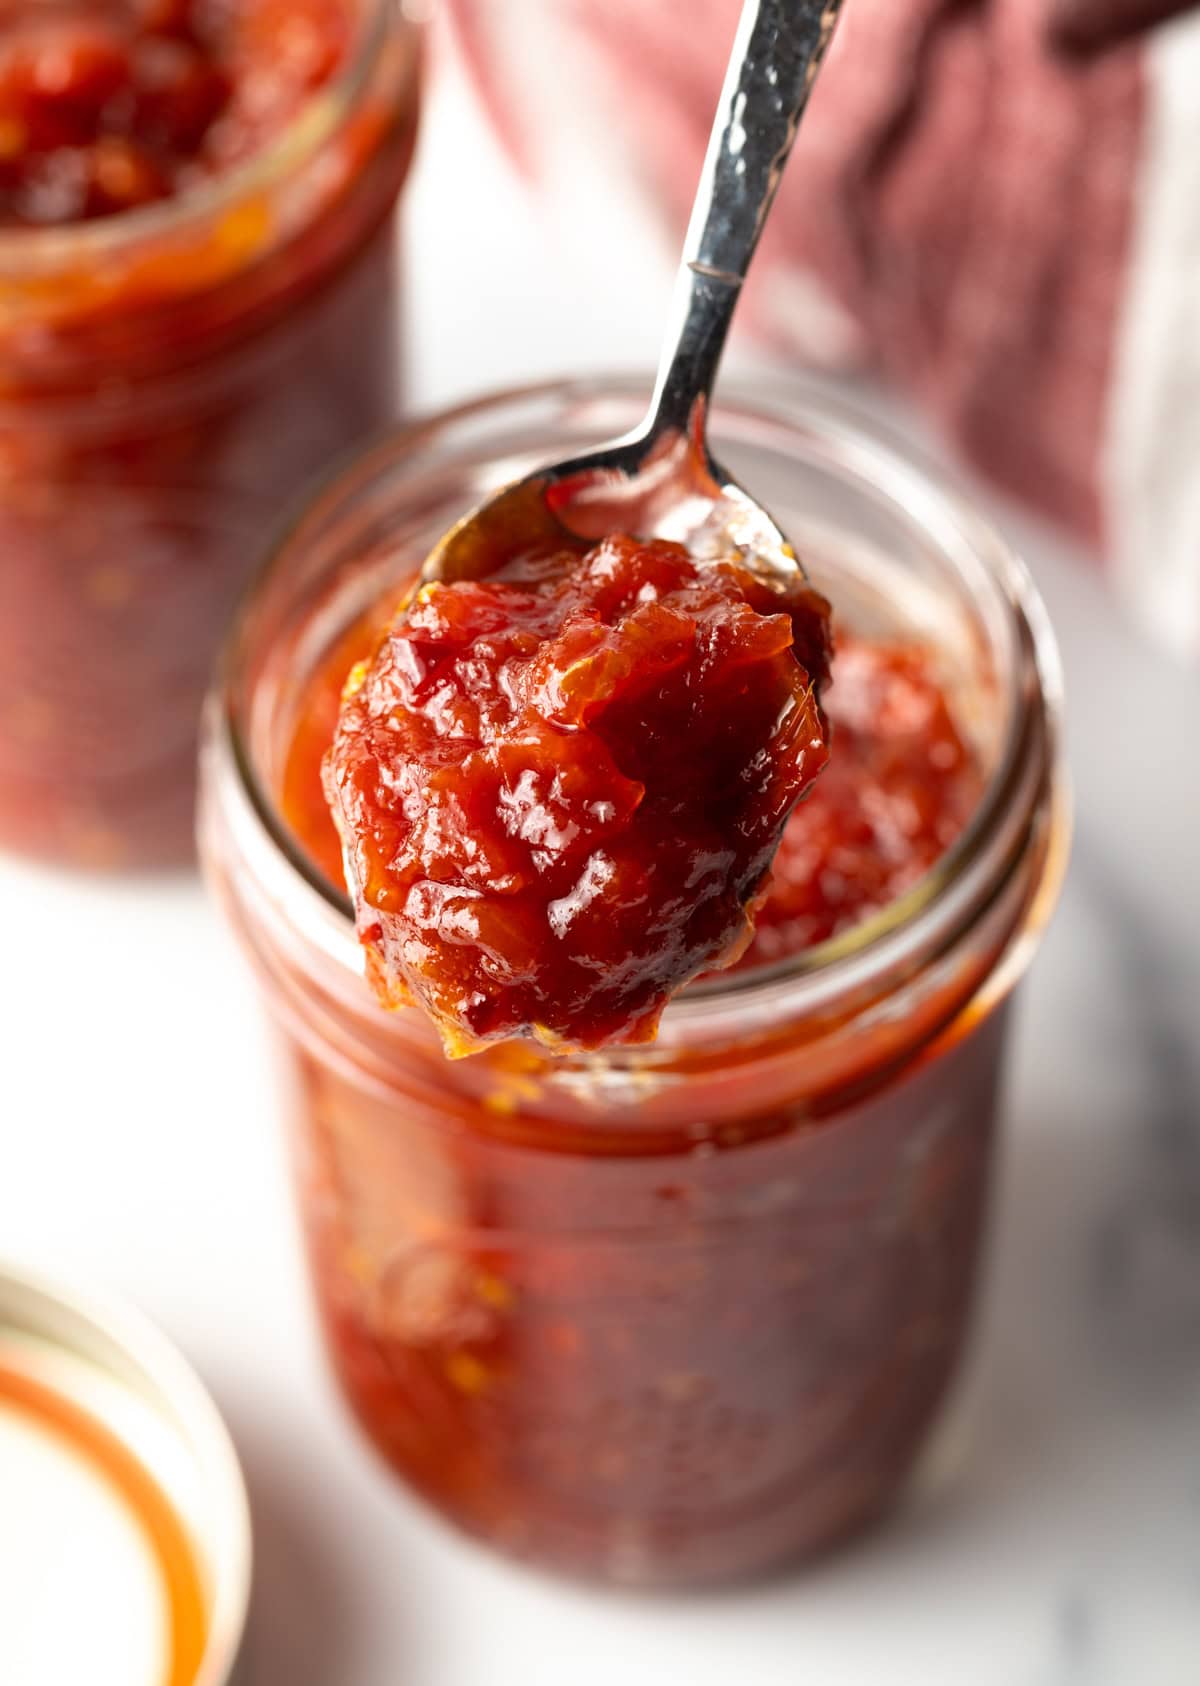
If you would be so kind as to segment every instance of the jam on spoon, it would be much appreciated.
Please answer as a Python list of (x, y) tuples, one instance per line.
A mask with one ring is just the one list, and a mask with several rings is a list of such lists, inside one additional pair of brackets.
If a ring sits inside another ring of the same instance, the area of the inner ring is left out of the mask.
[(680, 545), (615, 536), (584, 552), (574, 548), (516, 557), (485, 582), (428, 583), (388, 630), (375, 656), (351, 678), (325, 768), (326, 793), (342, 835), (371, 981), (386, 1005), (418, 1001), (438, 1026), (449, 1054), (464, 1054), (488, 1041), (528, 1033), (551, 1047), (582, 1048), (650, 1039), (669, 996), (698, 973), (736, 960), (752, 936), (752, 914), (789, 813), (827, 759), (826, 732), (817, 692), (827, 676), (826, 605), (801, 579), (785, 598), (734, 562), (697, 564)]

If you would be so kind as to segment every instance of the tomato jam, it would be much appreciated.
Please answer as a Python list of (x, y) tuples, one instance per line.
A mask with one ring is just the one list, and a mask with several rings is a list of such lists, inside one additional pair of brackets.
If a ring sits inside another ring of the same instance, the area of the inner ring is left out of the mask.
[(666, 1007), (655, 1041), (563, 1055), (520, 1037), (450, 1062), (426, 1013), (387, 1010), (368, 987), (321, 777), (347, 673), (380, 645), (391, 611), (397, 544), (418, 559), (488, 485), (633, 426), (645, 405), (641, 385), (591, 382), (491, 399), (385, 441), (324, 493), (288, 534), (245, 607), (206, 734), (201, 833), (207, 873), (256, 969), (278, 1037), (312, 1277), (335, 1373), (357, 1417), (393, 1469), (453, 1522), (499, 1548), (551, 1568), (647, 1587), (725, 1582), (825, 1548), (881, 1514), (904, 1491), (954, 1375), (966, 1338), (982, 1238), (1012, 987), (1042, 926), (1061, 868), (1052, 653), (1027, 578), (975, 514), (824, 403), (715, 408), (713, 435), (795, 535), (842, 623), (823, 704), (832, 725), (831, 760), (788, 821), (755, 946), (737, 967), (696, 980)]
[[(839, 633), (830, 686), (823, 693), (824, 711), (832, 728), (834, 751), (812, 790), (787, 821), (763, 896), (754, 915), (755, 935), (736, 967), (743, 971), (780, 961), (842, 933), (895, 901), (943, 856), (963, 830), (981, 795), (982, 779), (978, 761), (960, 733), (927, 653), (914, 644), (885, 644)], [(321, 762), (334, 737), (345, 676), (374, 644), (370, 621), (339, 642), (311, 683), (305, 711), (296, 725), (287, 763), (285, 810), (308, 855), (332, 883), (342, 882), (343, 858), (322, 788)]]
[(767, 896), (755, 919), (755, 938), (740, 963), (743, 969), (783, 960), (840, 934), (892, 905), (930, 871), (962, 833), (983, 792), (979, 761), (961, 734), (927, 651), (914, 644), (882, 644), (844, 634), (837, 641), (836, 680), (826, 700), (835, 740), (829, 764), (809, 799), (793, 813), (774, 862)]
[(0, 843), (63, 862), (108, 868), (183, 860), (191, 853), (193, 774), (198, 709), (231, 604), (281, 507), (338, 453), (395, 413), (396, 310), (390, 215), (410, 159), (416, 120), (417, 33), (392, 0), (120, 0), (85, 5), (21, 0), (7, 7), (0, 36), (0, 833)]
[(294, 118), (306, 100), (335, 74), (347, 55), (353, 19), (349, 0), (144, 0), (51, 8), (40, 2), (19, 9), (0, 39), (0, 223), (65, 224), (110, 215), (171, 197), (253, 155)]
[[(770, 1096), (804, 1087), (806, 1055), (785, 1037), (771, 1062), (723, 1076), (700, 1055), (667, 1065), (687, 1102), (682, 1113), (630, 1091), (657, 1119), (644, 1139), (624, 1128), (618, 1073), (608, 1114), (580, 1116), (544, 1066), (512, 1044), (497, 1050), (473, 1100), (440, 1090), (436, 1063), (415, 1062), (402, 1109), (308, 1060), (300, 1066), (306, 1128), (299, 1155), (316, 1279), (339, 1374), (369, 1433), (399, 1469), (452, 1515), (512, 1550), (616, 1579), (701, 1581), (825, 1543), (875, 1512), (912, 1456), (953, 1363), (972, 1285), (1002, 1021), (994, 1018), (985, 1033), (831, 1132), (796, 1128), (797, 1113)], [(904, 891), (952, 845), (978, 803), (983, 779), (925, 650), (840, 635), (826, 700), (835, 746), (828, 766), (789, 819), (745, 970), (841, 932)], [(335, 647), (310, 685), (288, 758), (285, 811), (307, 854), (331, 877), (341, 873), (338, 843), (321, 791), (321, 758), (334, 732), (343, 673), (375, 640), (363, 626)], [(832, 1065), (863, 1074), (890, 1053), (887, 1030), (809, 1050), (814, 1096)], [(956, 1083), (966, 1115), (903, 1168), (914, 1129), (946, 1082)], [(939, 1024), (963, 987), (958, 979), (915, 1015)], [(860, 1225), (892, 1265), (862, 1275)]]
[(826, 678), (827, 605), (802, 583), (785, 596), (733, 563), (695, 563), (681, 545), (616, 536), (587, 551), (539, 551), (509, 562), (483, 580), (425, 585), (388, 629), (377, 651), (347, 691), (325, 770), (326, 794), (341, 832), (372, 984), (387, 1006), (419, 1003), (436, 1022), (451, 1055), (526, 1032), (559, 1049), (650, 1040), (668, 998), (690, 978), (746, 949), (751, 912), (789, 812), (827, 759), (817, 691)]

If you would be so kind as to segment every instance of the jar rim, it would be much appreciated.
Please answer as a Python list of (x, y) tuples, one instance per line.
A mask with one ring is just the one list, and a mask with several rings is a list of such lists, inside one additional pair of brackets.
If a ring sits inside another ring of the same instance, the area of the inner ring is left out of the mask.
[(279, 133), (260, 150), (232, 168), (199, 183), (178, 196), (89, 221), (49, 227), (22, 227), (0, 230), (0, 273), (10, 281), (31, 280), (81, 262), (103, 261), (134, 245), (198, 224), (243, 200), (270, 189), (312, 160), (339, 129), (367, 86), (387, 41), (394, 15), (404, 16), (408, 0), (362, 0), (356, 38), (344, 64), (328, 82), (315, 90)]
[[(658, 1045), (669, 1044), (726, 1009), (751, 1010), (767, 1019), (799, 990), (837, 998), (888, 972), (919, 938), (933, 938), (935, 925), (957, 931), (971, 908), (989, 901), (996, 868), (986, 862), (1020, 789), (1031, 820), (1037, 797), (1049, 787), (1056, 825), (1069, 817), (1061, 734), (1062, 680), (1057, 644), (1044, 607), (1025, 565), (963, 491), (878, 420), (810, 378), (795, 377), (785, 398), (765, 399), (745, 382), (725, 381), (711, 417), (718, 430), (723, 412), (793, 427), (805, 423), (870, 467), (872, 487), (923, 523), (959, 533), (1009, 613), (1014, 643), (1013, 703), (1002, 749), (977, 807), (960, 837), (904, 895), (842, 934), (766, 966), (710, 976), (670, 1002), (659, 1027)], [(283, 870), (302, 893), (310, 917), (305, 932), (323, 953), (359, 975), (362, 965), (351, 901), (324, 878), (304, 853), (260, 777), (237, 709), (242, 661), (242, 637), (256, 599), (286, 560), (311, 519), (345, 499), (386, 464), (457, 427), (530, 401), (560, 403), (649, 395), (650, 376), (610, 372), (511, 386), (411, 419), (332, 471), (277, 533), (241, 601), (223, 652), (208, 710), (207, 743), (232, 768), (239, 804), (238, 842), (262, 872)], [(1038, 908), (1049, 914), (1065, 867), (1065, 847), (1052, 849)], [(1042, 774), (1031, 786), (1025, 765), (1035, 738), (1041, 743)], [(646, 1048), (605, 1050), (605, 1056), (646, 1053)]]

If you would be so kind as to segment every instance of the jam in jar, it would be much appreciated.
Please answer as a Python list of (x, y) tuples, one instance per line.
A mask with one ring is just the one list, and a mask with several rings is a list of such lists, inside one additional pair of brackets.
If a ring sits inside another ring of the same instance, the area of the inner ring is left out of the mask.
[(411, 157), (417, 116), (418, 34), (393, 0), (13, 0), (0, 33), (0, 620), (0, 843), (52, 860), (103, 868), (183, 861), (191, 851), (194, 749), (200, 701), (231, 605), (282, 506), (337, 454), (395, 414), (397, 377), (392, 212)]
[(842, 624), (826, 701), (834, 729), (830, 764), (789, 822), (755, 943), (736, 968), (698, 980), (667, 1006), (654, 1042), (557, 1056), (527, 1040), (501, 1041), (451, 1063), (422, 1012), (385, 1010), (366, 985), (320, 773), (347, 671), (375, 646), (399, 581), (461, 511), (514, 471), (585, 449), (638, 416), (645, 393), (621, 382), (596, 381), (491, 399), (379, 446), (313, 507), (275, 554), (236, 626), (205, 734), (201, 836), (209, 878), (258, 972), (285, 1057), (298, 1185), (316, 1294), (335, 1370), (355, 1413), (390, 1465), (449, 1519), (498, 1547), (549, 1567), (642, 1586), (725, 1582), (828, 1547), (894, 1504), (927, 1441), (965, 1345), (979, 1259), (1012, 991), (1053, 902), (1064, 856), (1054, 653), (1025, 573), (971, 511), (825, 400), (717, 405), (714, 443), (776, 511)]

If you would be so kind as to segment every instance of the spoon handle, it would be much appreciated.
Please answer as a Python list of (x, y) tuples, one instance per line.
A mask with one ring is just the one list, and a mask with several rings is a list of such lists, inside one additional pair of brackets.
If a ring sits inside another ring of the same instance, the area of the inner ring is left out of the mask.
[(741, 287), (764, 226), (818, 72), (833, 34), (845, 0), (746, 0), (685, 243), (668, 332), (646, 433), (649, 438), (669, 430), (687, 430), (696, 398), (711, 393)]

